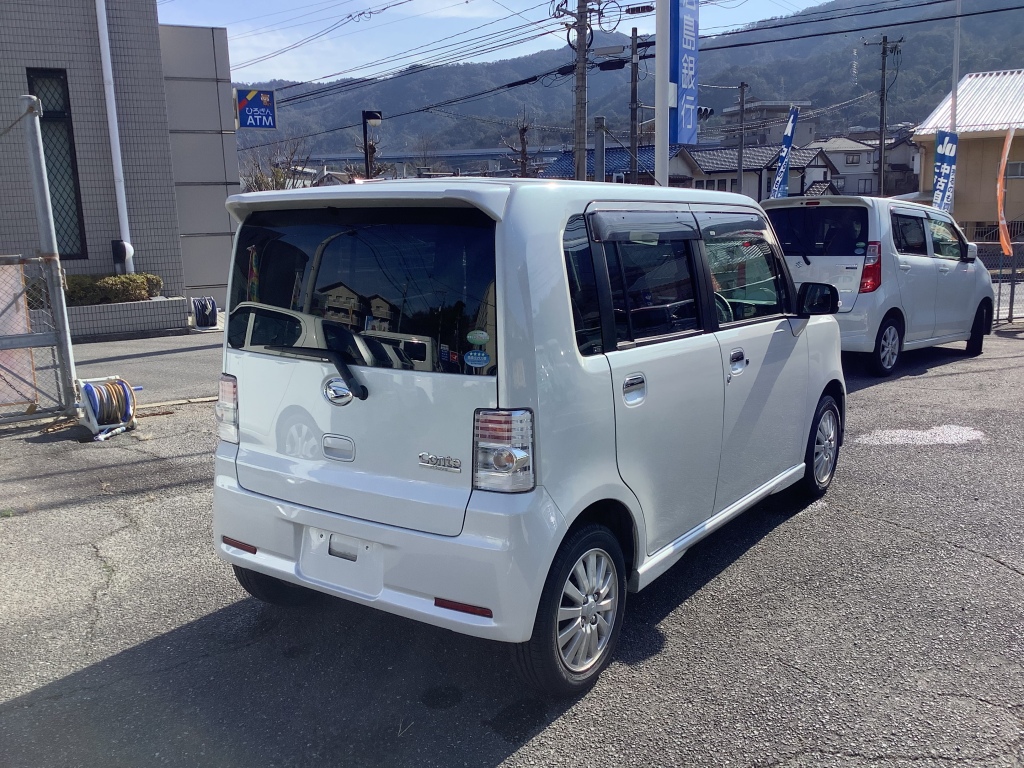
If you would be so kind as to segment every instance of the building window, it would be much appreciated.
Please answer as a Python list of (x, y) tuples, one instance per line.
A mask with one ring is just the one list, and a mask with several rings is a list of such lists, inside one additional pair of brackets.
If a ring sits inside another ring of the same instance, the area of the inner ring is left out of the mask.
[(1007, 162), (1005, 178), (1024, 178), (1024, 162)]
[(59, 254), (63, 259), (87, 258), (82, 212), (80, 185), (76, 158), (66, 71), (53, 69), (27, 69), (27, 75), (29, 92), (40, 99), (43, 112), (40, 123), (48, 182)]
[(873, 179), (869, 178), (864, 179), (858, 179), (858, 194), (873, 194)]
[(697, 189), (704, 189), (704, 181), (702, 180), (694, 180), (694, 188)]
[(731, 179), (730, 182), (730, 191), (732, 192), (736, 192), (738, 187), (738, 183), (737, 179)]
[(727, 187), (727, 179), (718, 179), (717, 182), (717, 189), (720, 191), (726, 191)]
[(858, 153), (851, 153), (845, 155), (845, 161), (847, 165), (857, 165), (861, 163), (861, 155)]

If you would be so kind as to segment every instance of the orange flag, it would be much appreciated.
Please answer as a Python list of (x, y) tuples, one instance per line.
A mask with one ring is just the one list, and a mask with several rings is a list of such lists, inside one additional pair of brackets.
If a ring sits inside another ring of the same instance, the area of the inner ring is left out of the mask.
[(1015, 130), (1012, 126), (1008, 131), (1005, 139), (1002, 157), (997, 178), (997, 202), (999, 221), (999, 236), (1003, 254), (1011, 257), (1013, 250), (1006, 221), (1004, 208), (1005, 196), (1005, 178), (1007, 162)]

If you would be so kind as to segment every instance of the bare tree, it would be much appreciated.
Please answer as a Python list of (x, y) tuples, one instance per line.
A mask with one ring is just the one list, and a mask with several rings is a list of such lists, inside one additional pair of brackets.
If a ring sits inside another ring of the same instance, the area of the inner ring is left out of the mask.
[(308, 166), (310, 155), (305, 151), (301, 142), (280, 141), (263, 147), (241, 151), (240, 177), (244, 191), (259, 191), (287, 189), (309, 186), (313, 177)]
[(532, 123), (528, 120), (525, 107), (522, 116), (517, 119), (516, 127), (518, 134), (518, 146), (512, 143), (506, 138), (502, 137), (502, 144), (515, 153), (508, 158), (519, 166), (519, 176), (524, 179), (534, 175), (533, 170), (530, 166), (530, 156), (528, 152), (528, 132), (533, 128)]
[[(381, 163), (376, 160), (381, 144), (379, 134), (369, 133), (365, 147), (360, 138), (356, 143), (358, 150), (366, 156), (367, 148), (369, 156), (369, 178), (378, 178), (388, 174), (394, 175), (395, 165), (391, 163)], [(348, 164), (342, 169), (351, 176), (363, 178), (366, 174), (365, 162), (356, 164)]]

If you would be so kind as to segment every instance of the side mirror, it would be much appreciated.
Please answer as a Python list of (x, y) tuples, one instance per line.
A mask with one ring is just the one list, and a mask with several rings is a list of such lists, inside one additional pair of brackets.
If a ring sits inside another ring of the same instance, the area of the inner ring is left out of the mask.
[(797, 300), (797, 311), (798, 317), (807, 318), (813, 315), (837, 314), (839, 307), (839, 292), (835, 286), (823, 283), (805, 282), (799, 288)]
[(978, 252), (978, 247), (976, 243), (970, 242), (967, 245), (966, 254), (962, 260), (969, 263), (973, 263), (977, 260)]

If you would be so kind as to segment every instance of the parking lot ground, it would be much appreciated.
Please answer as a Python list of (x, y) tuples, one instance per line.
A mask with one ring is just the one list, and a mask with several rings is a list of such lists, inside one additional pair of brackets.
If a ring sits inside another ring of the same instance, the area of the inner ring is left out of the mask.
[[(0, 429), (0, 766), (580, 766), (1020, 766), (1024, 763), (1024, 355), (1024, 325), (1000, 327), (978, 359), (964, 356), (962, 344), (906, 354), (896, 378), (869, 379), (856, 357), (848, 361), (849, 406), (846, 438), (834, 484), (827, 497), (807, 506), (787, 493), (770, 498), (692, 548), (669, 573), (630, 600), (616, 658), (593, 690), (575, 701), (541, 700), (517, 683), (505, 648), (335, 600), (297, 611), (272, 608), (246, 597), (212, 550), (210, 516), (214, 427), (210, 403), (164, 407), (141, 419), (139, 429), (103, 443), (80, 443), (80, 428), (42, 435), (36, 426)], [(180, 369), (176, 355), (154, 355), (170, 376)], [(219, 357), (207, 372), (215, 382)]]

